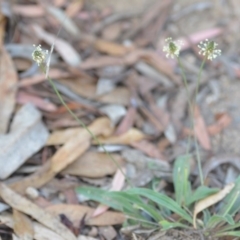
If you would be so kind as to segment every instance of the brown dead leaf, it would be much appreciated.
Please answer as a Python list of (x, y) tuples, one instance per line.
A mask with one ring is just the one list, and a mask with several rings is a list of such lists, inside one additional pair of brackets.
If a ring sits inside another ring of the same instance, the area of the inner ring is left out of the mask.
[[(31, 77), (21, 79), (21, 80), (18, 84), (19, 87), (24, 87), (40, 83), (44, 81), (47, 81), (46, 76), (45, 74), (38, 74)], [(64, 78), (72, 77), (72, 74), (65, 71), (64, 71), (57, 69), (51, 68), (49, 71), (49, 76), (51, 79), (55, 79)]]
[(112, 91), (96, 98), (96, 100), (97, 100), (104, 103), (113, 104), (118, 104), (126, 106), (129, 104), (130, 100), (130, 92), (128, 88), (124, 87), (117, 87)]
[(45, 13), (45, 12), (42, 6), (38, 5), (26, 5), (14, 4), (12, 7), (13, 12), (18, 15), (22, 15), (21, 16), (34, 18), (38, 17), (42, 17)]
[(0, 134), (2, 134), (6, 133), (11, 115), (13, 112), (15, 106), (15, 102), (16, 88), (13, 87), (17, 84), (18, 79), (15, 68), (10, 56), (7, 51), (3, 48), (1, 53), (0, 60), (0, 120), (1, 118), (0, 125)]
[(222, 190), (217, 193), (210, 196), (204, 199), (197, 202), (194, 208), (193, 219), (193, 225), (195, 229), (196, 227), (196, 218), (197, 214), (204, 210), (205, 209), (215, 204), (223, 199), (226, 195), (230, 193), (230, 192), (233, 188), (236, 185), (233, 183), (229, 183), (231, 184), (226, 185)]
[[(70, 128), (62, 130), (58, 130), (53, 132), (52, 133), (49, 137), (48, 141), (47, 141), (46, 145), (60, 145), (65, 143), (73, 136), (77, 134), (80, 135), (87, 131), (86, 130), (80, 127), (75, 127), (77, 128)], [(108, 124), (106, 121), (106, 126), (105, 126), (106, 131), (101, 134), (106, 137), (107, 137), (111, 135), (113, 131), (113, 129), (112, 127), (107, 125)]]
[(211, 149), (211, 145), (210, 140), (205, 122), (202, 116), (198, 107), (196, 106), (194, 110), (194, 131), (198, 140), (203, 148), (206, 150), (210, 150)]
[(107, 41), (100, 39), (96, 39), (98, 40), (94, 41), (94, 47), (100, 52), (114, 56), (123, 56), (127, 54), (131, 49), (132, 48), (126, 47), (124, 46), (113, 42)]
[[(62, 237), (53, 231), (46, 227), (36, 222), (33, 222), (34, 235), (34, 239), (39, 240), (63, 240), (66, 239)], [(0, 217), (1, 224), (2, 223), (11, 228), (15, 227), (14, 226), (14, 221), (13, 217), (9, 214), (1, 214)]]
[(41, 98), (37, 96), (32, 95), (23, 91), (19, 91), (17, 95), (17, 102), (21, 104), (31, 103), (40, 109), (44, 110), (45, 111), (52, 112), (57, 110), (57, 106), (54, 104), (50, 102), (45, 101)]
[(81, 219), (83, 219), (84, 215), (87, 214), (86, 217), (86, 224), (89, 225), (101, 226), (114, 225), (121, 224), (125, 221), (125, 217), (124, 214), (118, 212), (108, 211), (96, 217), (92, 218), (92, 215), (95, 210), (95, 209), (85, 206), (81, 205), (58, 204), (54, 205), (53, 205), (46, 208), (47, 211), (57, 216), (60, 214), (64, 214), (65, 215), (73, 222), (75, 227), (79, 226), (79, 223)]
[[(44, 164), (38, 171), (20, 181), (11, 184), (12, 188), (19, 192), (24, 193), (27, 187), (32, 186), (30, 187), (38, 188), (42, 186), (52, 179), (57, 173), (61, 171), (83, 154), (87, 150), (90, 145), (90, 141), (91, 137), (85, 129), (84, 132), (78, 132), (71, 136), (64, 145), (60, 148), (58, 150), (52, 157), (49, 161)], [(89, 130), (96, 136), (103, 134), (103, 135), (111, 131), (111, 125), (109, 119), (105, 118), (99, 118), (94, 121), (90, 126), (88, 126)]]
[(230, 116), (226, 113), (222, 113), (224, 114), (221, 114), (218, 118), (216, 123), (212, 125), (207, 127), (208, 133), (213, 136), (214, 135), (221, 133), (223, 129), (225, 129), (230, 124), (232, 120)]
[(150, 142), (146, 140), (142, 140), (142, 141), (131, 143), (131, 146), (139, 150), (144, 153), (150, 157), (159, 159), (164, 160), (165, 158), (164, 156), (155, 145)]
[(83, 6), (84, 5), (83, 0), (76, 0), (70, 3), (69, 4), (65, 11), (65, 12), (67, 16), (72, 18), (73, 17), (78, 13), (80, 12)]
[(91, 57), (85, 60), (81, 65), (81, 69), (86, 70), (90, 69), (106, 67), (106, 66), (119, 65), (131, 65), (135, 63), (139, 58), (146, 56), (149, 52), (145, 50), (135, 50), (123, 57), (102, 56), (100, 57)]
[(4, 41), (5, 34), (5, 30), (7, 19), (4, 15), (3, 16), (2, 10), (1, 8), (0, 15), (0, 50), (2, 50)]
[(125, 116), (117, 128), (115, 132), (115, 135), (120, 135), (126, 132), (131, 128), (133, 127), (136, 116), (136, 108), (134, 107), (130, 107), (125, 115)]
[(142, 106), (142, 107), (139, 108), (141, 112), (145, 115), (154, 126), (158, 132), (156, 133), (162, 133), (164, 131), (164, 127), (152, 113), (152, 112), (147, 109), (147, 108)]
[(1, 183), (0, 186), (0, 194), (2, 199), (14, 209), (18, 210), (30, 216), (38, 221), (55, 232), (59, 235), (64, 239), (69, 240), (76, 240), (76, 238), (69, 229), (62, 224), (58, 219), (39, 207), (20, 195), (13, 191), (12, 189)]
[(13, 209), (14, 228), (14, 233), (21, 239), (26, 239), (30, 240), (33, 239), (34, 235), (34, 232), (32, 223), (29, 217), (27, 216), (15, 209)]
[(58, 130), (51, 133), (53, 134), (50, 135), (46, 144), (47, 146), (54, 145), (59, 145), (63, 144), (68, 140), (74, 135), (77, 133), (80, 134), (85, 131), (85, 130), (80, 127), (76, 127), (78, 128), (70, 128), (62, 130)]
[(91, 99), (95, 99), (96, 97), (96, 89), (97, 91), (96, 84), (94, 83), (83, 83), (82, 78), (76, 78), (72, 79), (64, 79), (58, 80), (59, 82), (63, 84), (69, 88), (73, 91), (80, 95), (80, 96)]
[(139, 130), (134, 128), (131, 128), (125, 133), (121, 135), (117, 136), (112, 136), (104, 138), (105, 137), (99, 137), (99, 141), (104, 144), (121, 144), (128, 145), (134, 142), (137, 142), (142, 140), (147, 137)]
[[(103, 177), (107, 175), (112, 175), (117, 171), (117, 167), (115, 163), (111, 160), (107, 154), (98, 152), (88, 152), (76, 160), (73, 164), (69, 165), (62, 173), (63, 174), (67, 174), (85, 177), (95, 178), (99, 178)], [(120, 165), (124, 164), (123, 163), (123, 160), (121, 156), (117, 154), (112, 154), (112, 156), (116, 162)]]

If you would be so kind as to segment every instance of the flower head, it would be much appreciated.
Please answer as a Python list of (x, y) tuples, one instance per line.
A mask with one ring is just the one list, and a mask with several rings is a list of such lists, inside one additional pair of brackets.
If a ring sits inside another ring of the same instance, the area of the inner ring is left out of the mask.
[(166, 52), (166, 57), (169, 57), (170, 55), (171, 58), (178, 57), (181, 49), (182, 42), (178, 41), (173, 41), (172, 38), (167, 38), (166, 40), (165, 38), (166, 44), (163, 48), (163, 52)]
[(207, 57), (207, 59), (212, 61), (214, 59), (218, 56), (221, 55), (221, 51), (220, 49), (216, 49), (216, 48), (218, 45), (217, 43), (213, 41), (209, 41), (207, 38), (204, 42), (199, 42), (201, 43), (197, 46), (200, 48), (199, 54), (203, 54), (202, 55)]
[(42, 50), (41, 45), (36, 46), (34, 45), (33, 45), (35, 48), (32, 54), (32, 57), (34, 61), (38, 64), (38, 66), (42, 65), (45, 61), (46, 60), (46, 56), (48, 53), (47, 49), (46, 51)]

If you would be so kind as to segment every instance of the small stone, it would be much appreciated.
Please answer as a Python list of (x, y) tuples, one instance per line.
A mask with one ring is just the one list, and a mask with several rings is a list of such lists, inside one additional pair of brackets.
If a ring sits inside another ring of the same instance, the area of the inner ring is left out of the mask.
[(28, 187), (26, 190), (26, 194), (29, 198), (34, 199), (38, 198), (39, 197), (39, 193), (38, 190), (32, 187)]

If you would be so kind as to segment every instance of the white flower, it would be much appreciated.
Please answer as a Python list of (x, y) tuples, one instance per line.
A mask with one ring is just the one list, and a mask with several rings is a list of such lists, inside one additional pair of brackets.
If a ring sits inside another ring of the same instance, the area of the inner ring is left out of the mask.
[(182, 42), (178, 41), (172, 41), (172, 38), (167, 38), (166, 40), (165, 38), (166, 44), (163, 48), (163, 52), (166, 52), (166, 56), (168, 59), (169, 55), (171, 58), (178, 57), (181, 49)]
[(47, 49), (46, 51), (42, 50), (41, 45), (36, 46), (34, 45), (33, 45), (35, 48), (32, 54), (32, 57), (34, 61), (38, 64), (38, 66), (42, 65), (45, 61), (46, 60), (46, 56), (48, 53)]
[(221, 51), (220, 49), (216, 49), (216, 48), (218, 45), (217, 43), (213, 41), (209, 41), (207, 38), (204, 42), (199, 42), (201, 43), (197, 46), (200, 48), (199, 54), (203, 54), (202, 55), (207, 57), (207, 59), (212, 61), (214, 59), (218, 56), (221, 55)]

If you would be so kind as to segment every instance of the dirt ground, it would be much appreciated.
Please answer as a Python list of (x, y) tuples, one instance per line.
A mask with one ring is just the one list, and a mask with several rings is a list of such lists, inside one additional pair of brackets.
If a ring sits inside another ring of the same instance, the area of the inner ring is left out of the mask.
[[(221, 188), (238, 177), (240, 170), (240, 81), (239, 41), (240, 13), (240, 2), (236, 0), (223, 1), (177, 0), (123, 0), (119, 1), (105, 0), (57, 0), (45, 1), (14, 0), (1, 2), (0, 41), (1, 56), (0, 65), (0, 233), (1, 239), (119, 240), (125, 239), (172, 240), (201, 240), (205, 238), (198, 231), (172, 230), (166, 232), (146, 230), (140, 226), (123, 235), (121, 227), (125, 220), (125, 215), (91, 201), (76, 192), (76, 188), (84, 186), (92, 186), (104, 189), (119, 190), (124, 189), (127, 184), (119, 169), (91, 136), (79, 126), (79, 122), (71, 116), (57, 96), (51, 86), (32, 59), (33, 44), (49, 51), (45, 57), (51, 56), (49, 74), (67, 105), (100, 140), (117, 161), (118, 166), (122, 166), (127, 176), (136, 187), (143, 187), (153, 183), (154, 179), (159, 179), (158, 189), (170, 196), (174, 196), (172, 185), (172, 169), (174, 161), (178, 156), (185, 153), (188, 146), (188, 136), (195, 134), (198, 142), (205, 180), (208, 186)], [(184, 67), (191, 97), (193, 98), (197, 87), (197, 77), (202, 58), (199, 54), (198, 43), (207, 39), (214, 39), (222, 51), (221, 56), (211, 61), (207, 61), (203, 69), (199, 90), (196, 97), (195, 132), (191, 129), (191, 115), (188, 109), (187, 96), (180, 70), (176, 60), (166, 58), (162, 50), (166, 37), (180, 40), (184, 43), (180, 56)], [(191, 163), (191, 179), (195, 187), (199, 184), (196, 158)], [(195, 154), (195, 145), (190, 141), (190, 151)], [(145, 167), (154, 162), (158, 168), (152, 169)]]

